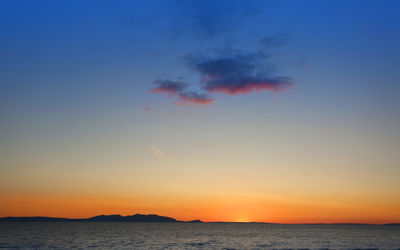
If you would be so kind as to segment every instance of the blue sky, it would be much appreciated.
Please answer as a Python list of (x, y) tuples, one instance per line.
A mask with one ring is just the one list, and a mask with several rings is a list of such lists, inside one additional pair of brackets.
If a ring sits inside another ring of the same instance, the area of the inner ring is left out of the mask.
[[(296, 2), (273, 1), (249, 2), (234, 1), (213, 3), (198, 1), (181, 2), (177, 1), (123, 2), (112, 3), (108, 1), (73, 3), (65, 1), (54, 2), (4, 1), (2, 5), (2, 56), (4, 93), (10, 100), (13, 92), (18, 100), (26, 91), (30, 97), (21, 101), (37, 101), (43, 97), (56, 96), (62, 106), (74, 106), (74, 101), (80, 108), (83, 102), (90, 103), (100, 96), (106, 95), (105, 99), (129, 99), (135, 104), (153, 102), (155, 98), (144, 94), (150, 88), (153, 81), (159, 78), (175, 79), (182, 76), (195, 86), (199, 76), (186, 68), (180, 59), (187, 54), (230, 47), (251, 53), (258, 49), (260, 40), (268, 36), (287, 36), (287, 44), (270, 52), (271, 62), (279, 71), (295, 79), (297, 88), (310, 88), (311, 93), (317, 92), (319, 96), (337, 99), (353, 99), (353, 89), (365, 90), (370, 85), (381, 84), (388, 88), (396, 89), (396, 65), (399, 53), (397, 1), (365, 1), (361, 4), (357, 1), (329, 1), (322, 3), (318, 1)], [(318, 93), (320, 89), (325, 93)]]

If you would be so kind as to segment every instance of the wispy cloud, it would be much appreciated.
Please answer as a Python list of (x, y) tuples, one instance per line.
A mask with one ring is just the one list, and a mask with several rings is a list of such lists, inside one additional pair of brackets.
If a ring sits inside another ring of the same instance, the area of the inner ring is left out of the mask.
[(153, 110), (150, 106), (145, 106), (144, 109), (144, 111), (149, 112)]
[(157, 158), (163, 158), (165, 157), (165, 153), (158, 148), (154, 146), (150, 146), (149, 148), (152, 155)]
[(194, 92), (183, 92), (178, 95), (178, 99), (177, 103), (180, 105), (186, 106), (187, 105), (190, 103), (202, 105), (210, 104), (213, 103), (214, 99), (212, 98), (207, 94), (201, 94)]
[(171, 98), (177, 96), (177, 104), (182, 106), (186, 106), (189, 104), (205, 105), (211, 103), (215, 100), (208, 95), (209, 94), (203, 93), (199, 93), (192, 91), (187, 91), (186, 88), (190, 85), (182, 81), (162, 80), (157, 80), (153, 83), (156, 87), (149, 92), (154, 93), (158, 93), (167, 94)]
[(162, 93), (166, 94), (170, 96), (174, 96), (177, 95), (186, 88), (188, 84), (180, 81), (162, 80), (159, 79), (153, 82), (153, 83), (155, 86), (156, 87), (151, 90), (152, 93)]

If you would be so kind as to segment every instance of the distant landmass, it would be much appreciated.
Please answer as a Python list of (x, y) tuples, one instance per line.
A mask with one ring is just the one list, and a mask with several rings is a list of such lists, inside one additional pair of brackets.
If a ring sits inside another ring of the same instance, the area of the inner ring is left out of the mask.
[[(167, 222), (171, 223), (182, 222), (186, 221), (180, 221), (170, 217), (161, 216), (154, 214), (147, 214), (149, 215), (141, 214), (135, 214), (127, 216), (115, 215), (101, 215), (88, 218), (78, 219), (59, 218), (51, 217), (6, 217), (0, 218), (0, 222)], [(198, 220), (188, 221), (188, 222), (193, 223), (200, 223), (203, 221)]]
[[(88, 218), (76, 219), (63, 218), (51, 217), (4, 217), (0, 218), (0, 222), (151, 222), (174, 223), (204, 223), (200, 220), (182, 221), (170, 217), (155, 215), (157, 214), (135, 214), (133, 215), (124, 216), (118, 215), (101, 215)], [(359, 223), (298, 223), (304, 225), (351, 225), (375, 225), (377, 224)], [(389, 223), (385, 224), (379, 226), (399, 226), (400, 228), (400, 223)], [(245, 223), (276, 224), (281, 224), (279, 223), (255, 222), (242, 222)], [(210, 223), (230, 223), (232, 222), (219, 221)], [(234, 222), (237, 223), (243, 223), (241, 222)]]

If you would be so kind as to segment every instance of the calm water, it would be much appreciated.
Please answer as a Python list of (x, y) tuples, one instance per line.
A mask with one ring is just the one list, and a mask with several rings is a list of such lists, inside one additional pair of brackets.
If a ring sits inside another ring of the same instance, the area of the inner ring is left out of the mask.
[(133, 248), (148, 249), (198, 249), (249, 249), (306, 248), (318, 249), (322, 248), (341, 249), (363, 248), (400, 249), (400, 227), (380, 226), (324, 225), (280, 225), (233, 223), (206, 223), (202, 224), (176, 223), (130, 223), (112, 222), (108, 223), (84, 222), (59, 222), (29, 223), (23, 222), (19, 223), (0, 223), (0, 248), (7, 248), (108, 248), (129, 249)]

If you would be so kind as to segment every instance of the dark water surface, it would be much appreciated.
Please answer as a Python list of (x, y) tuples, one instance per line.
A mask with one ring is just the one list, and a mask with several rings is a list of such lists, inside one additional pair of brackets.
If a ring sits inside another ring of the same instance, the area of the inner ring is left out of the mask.
[(242, 223), (156, 223), (98, 222), (5, 222), (0, 224), (0, 248), (84, 248), (149, 249), (261, 249), (303, 248), (316, 249), (326, 248), (333, 249), (369, 249), (373, 248), (388, 249), (400, 249), (400, 226), (348, 225), (289, 225)]

